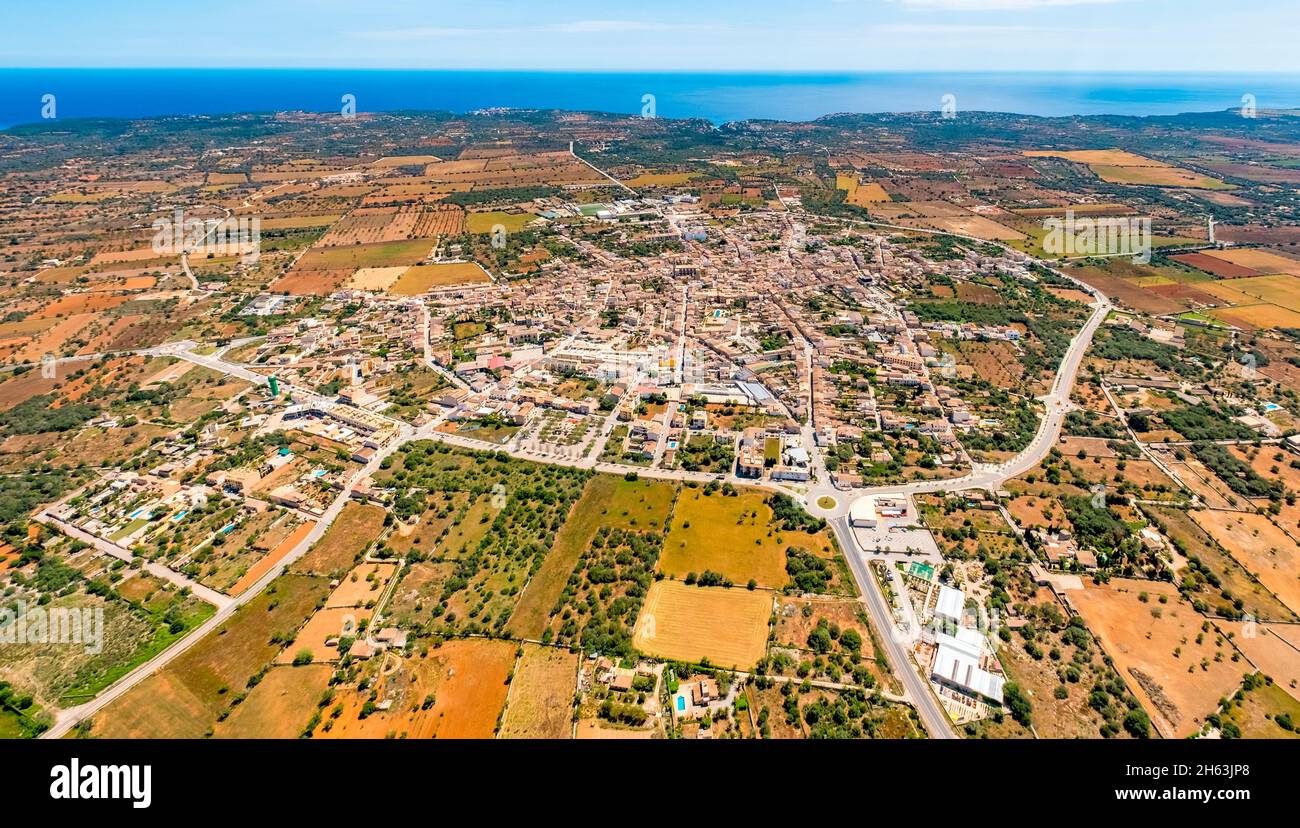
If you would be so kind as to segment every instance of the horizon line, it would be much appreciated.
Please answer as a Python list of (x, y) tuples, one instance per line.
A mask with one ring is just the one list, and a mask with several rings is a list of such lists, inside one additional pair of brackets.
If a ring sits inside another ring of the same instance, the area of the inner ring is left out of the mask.
[(76, 65), (42, 66), (0, 64), (0, 71), (259, 71), (472, 72), (618, 74), (665, 74), (808, 75), (831, 74), (851, 75), (874, 74), (951, 75), (956, 74), (977, 75), (1010, 74), (1077, 75), (1300, 75), (1300, 69), (1273, 69), (1263, 70), (1241, 69), (1023, 69), (844, 69), (822, 68), (801, 69), (755, 68), (728, 69), (708, 68), (636, 68), (594, 69), (590, 68), (464, 67), (342, 66), (249, 66), (229, 65), (207, 66), (143, 65), (106, 66), (102, 65)]

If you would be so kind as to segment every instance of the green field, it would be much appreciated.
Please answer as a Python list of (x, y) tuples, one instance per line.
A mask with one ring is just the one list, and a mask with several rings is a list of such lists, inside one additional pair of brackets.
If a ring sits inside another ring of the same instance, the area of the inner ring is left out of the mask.
[(435, 244), (435, 239), (407, 240), (311, 249), (301, 257), (297, 265), (296, 270), (325, 270), (370, 267), (386, 267), (416, 264), (428, 256)]
[(518, 232), (538, 217), (531, 213), (510, 213), (502, 211), (486, 211), (484, 212), (472, 212), (466, 215), (467, 229), (469, 233), (490, 233), (495, 225), (503, 225), (508, 233)]
[(692, 573), (716, 572), (737, 585), (745, 585), (753, 578), (759, 586), (778, 589), (787, 585), (786, 548), (792, 546), (820, 553), (829, 543), (825, 538), (801, 532), (779, 530), (773, 523), (773, 512), (766, 502), (767, 494), (753, 490), (741, 490), (737, 496), (727, 496), (720, 492), (706, 495), (702, 489), (686, 489), (679, 498), (659, 568), (666, 575), (681, 579)]
[(600, 527), (660, 531), (669, 514), (675, 493), (675, 486), (665, 482), (649, 480), (631, 480), (603, 474), (593, 477), (587, 484), (581, 498), (557, 535), (551, 551), (531, 580), (510, 620), (509, 630), (522, 637), (535, 638), (542, 636), (551, 610), (583, 553)]

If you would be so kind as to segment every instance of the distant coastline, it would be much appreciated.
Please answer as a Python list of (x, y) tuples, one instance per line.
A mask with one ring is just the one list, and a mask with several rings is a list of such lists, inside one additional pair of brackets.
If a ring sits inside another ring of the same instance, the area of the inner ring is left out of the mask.
[(715, 123), (749, 119), (803, 121), (838, 112), (866, 113), (940, 111), (945, 95), (952, 95), (957, 109), (1045, 116), (1104, 115), (1140, 116), (1219, 111), (1242, 106), (1243, 95), (1252, 95), (1260, 109), (1300, 108), (1300, 74), (1212, 73), (930, 73), (614, 72), (315, 69), (0, 69), (0, 129), (41, 120), (42, 96), (53, 94), (58, 118), (200, 115), (291, 110), (338, 111), (344, 94), (355, 95), (357, 111), (444, 110), (460, 113), (491, 107), (554, 109), (640, 114), (649, 105), (663, 118), (702, 118)]

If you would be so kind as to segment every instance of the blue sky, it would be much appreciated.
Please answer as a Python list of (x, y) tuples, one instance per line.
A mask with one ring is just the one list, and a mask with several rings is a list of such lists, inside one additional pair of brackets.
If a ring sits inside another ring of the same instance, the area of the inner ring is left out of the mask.
[(1296, 0), (728, 0), (658, 0), (636, 3), (611, 0), (437, 2), (433, 0), (228, 0), (201, 3), (172, 0), (45, 0), (23, 3), (10, 0), (0, 26), (0, 65), (11, 67), (277, 67), (654, 70), (915, 71), (1045, 70), (1062, 71), (1300, 71), (1300, 51), (1293, 42), (1300, 29), (1300, 3)]

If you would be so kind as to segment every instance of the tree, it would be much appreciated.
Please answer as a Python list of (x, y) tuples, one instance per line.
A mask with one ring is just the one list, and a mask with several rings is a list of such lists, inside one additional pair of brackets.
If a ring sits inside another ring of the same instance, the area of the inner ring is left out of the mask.
[(1139, 707), (1131, 709), (1125, 717), (1123, 724), (1126, 731), (1135, 738), (1145, 739), (1149, 738), (1150, 726), (1150, 721), (1146, 712)]
[(1029, 727), (1031, 723), (1032, 706), (1028, 698), (1017, 684), (1010, 682), (1004, 686), (1004, 702), (1014, 720), (1025, 727)]

